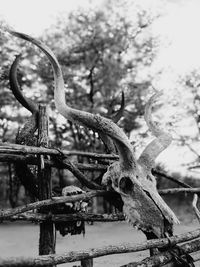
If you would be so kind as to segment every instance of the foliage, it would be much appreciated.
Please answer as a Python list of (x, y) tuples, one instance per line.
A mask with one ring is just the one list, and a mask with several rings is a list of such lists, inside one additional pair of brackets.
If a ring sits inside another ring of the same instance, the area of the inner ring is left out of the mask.
[[(77, 11), (69, 15), (58, 18), (57, 23), (50, 28), (41, 38), (55, 53), (61, 65), (66, 85), (66, 95), (67, 103), (73, 107), (103, 115), (111, 118), (120, 107), (121, 97), (121, 91), (125, 93), (125, 109), (123, 118), (120, 120), (120, 124), (128, 134), (134, 129), (139, 128), (137, 117), (143, 115), (146, 92), (150, 85), (149, 77), (141, 77), (142, 70), (149, 67), (153, 58), (152, 39), (148, 29), (149, 24), (148, 15), (144, 12), (136, 12), (134, 23), (116, 8), (113, 2), (109, 0), (106, 8), (97, 10)], [(0, 51), (1, 67), (0, 93), (2, 97), (0, 116), (1, 129), (0, 134), (1, 141), (14, 142), (18, 127), (23, 125), (25, 120), (30, 114), (14, 98), (9, 88), (8, 75), (10, 67), (16, 54), (21, 54), (22, 58), (18, 72), (18, 78), (23, 92), (37, 103), (44, 102), (50, 105), (52, 112), (50, 113), (51, 121), (50, 125), (52, 146), (73, 148), (82, 150), (103, 151), (104, 147), (100, 141), (98, 135), (90, 130), (72, 124), (61, 118), (55, 110), (53, 98), (53, 75), (51, 67), (45, 56), (34, 47), (5, 33), (0, 40), (1, 47)], [(62, 181), (62, 173), (60, 178)]]
[[(71, 106), (92, 112), (99, 113), (104, 116), (111, 117), (119, 108), (121, 91), (125, 91), (125, 101), (126, 109), (124, 113), (124, 118), (119, 122), (128, 134), (134, 129), (139, 126), (136, 121), (137, 117), (143, 114), (144, 110), (144, 96), (150, 84), (148, 79), (137, 81), (140, 71), (151, 64), (151, 60), (153, 56), (152, 43), (152, 38), (143, 32), (148, 32), (148, 23), (144, 24), (144, 18), (145, 14), (138, 14), (137, 23), (133, 24), (130, 20), (116, 12), (113, 7), (109, 10), (91, 10), (86, 13), (79, 11), (73, 13), (67, 18), (63, 17), (58, 19), (57, 25), (48, 30), (44, 38), (45, 42), (54, 50), (62, 67), (66, 84), (66, 97)], [(74, 139), (75, 147), (81, 149), (94, 149), (94, 143), (100, 144), (96, 141), (96, 135), (91, 134), (90, 131), (68, 124), (62, 125), (62, 129), (57, 129), (62, 135), (70, 130), (70, 135), (68, 140)], [(51, 75), (51, 71), (44, 63), (43, 57), (39, 66), (38, 73), (48, 88), (48, 95), (52, 100), (52, 82), (49, 78)]]

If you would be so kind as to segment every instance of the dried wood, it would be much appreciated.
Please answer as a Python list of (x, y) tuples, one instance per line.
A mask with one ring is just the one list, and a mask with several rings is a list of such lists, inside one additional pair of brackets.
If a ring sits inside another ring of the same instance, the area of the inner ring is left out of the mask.
[[(160, 248), (169, 246), (169, 240), (166, 238), (162, 239), (155, 239), (149, 240), (145, 242), (137, 244), (126, 243), (118, 245), (111, 245), (98, 248), (94, 248), (85, 250), (76, 251), (72, 251), (62, 254), (55, 254), (42, 256), (32, 257), (15, 257), (4, 259), (0, 257), (0, 267), (11, 267), (40, 266), (44, 266), (47, 264), (60, 264), (68, 262), (72, 262), (79, 261), (86, 258), (95, 258), (113, 254), (127, 253), (132, 252), (140, 251), (152, 248), (158, 247)], [(192, 239), (200, 237), (200, 229), (194, 231), (183, 234), (176, 236), (171, 237), (172, 245), (182, 242), (190, 241)], [(200, 249), (200, 244), (199, 240), (197, 240), (189, 243), (190, 244), (185, 244), (183, 248), (189, 253), (196, 251)]]
[(31, 212), (27, 212), (17, 215), (13, 215), (15, 216), (5, 218), (3, 221), (29, 221), (37, 223), (47, 220), (50, 220), (55, 223), (56, 222), (78, 221), (91, 221), (96, 222), (94, 221), (105, 222), (124, 221), (125, 219), (124, 215), (122, 213), (116, 214), (101, 214), (85, 213), (65, 214), (58, 214), (60, 215), (52, 214), (44, 214)]
[(11, 153), (20, 154), (35, 154), (52, 155), (58, 156), (62, 154), (63, 155), (66, 157), (68, 156), (72, 156), (76, 155), (79, 156), (83, 156), (92, 158), (97, 159), (109, 159), (114, 160), (120, 158), (116, 155), (110, 154), (103, 154), (88, 152), (77, 151), (59, 150), (58, 149), (30, 146), (20, 145), (16, 144), (4, 143), (0, 142), (0, 154), (3, 153), (7, 153), (7, 154)]
[(158, 190), (159, 194), (163, 195), (170, 194), (185, 193), (192, 193), (192, 194), (200, 192), (200, 188), (172, 188), (168, 189)]
[[(171, 251), (167, 251), (162, 253), (161, 253), (145, 259), (140, 262), (136, 262), (130, 263), (119, 267), (147, 267), (151, 266), (152, 267), (163, 266), (167, 263), (167, 267), (175, 267), (177, 266), (173, 259), (173, 255), (169, 252)], [(200, 250), (200, 240), (198, 239), (199, 240), (192, 241), (185, 244), (179, 246), (185, 251), (185, 252), (189, 254), (190, 253), (195, 252)], [(174, 250), (178, 255), (179, 253), (179, 252), (175, 247)]]
[[(10, 162), (12, 163), (23, 162), (27, 164), (33, 165), (37, 165), (38, 163), (38, 159), (33, 155), (28, 155), (10, 154), (0, 154), (0, 162)], [(73, 165), (80, 170), (95, 171), (105, 171), (107, 168), (107, 166), (102, 164), (85, 164), (74, 162), (73, 161)], [(45, 166), (46, 165), (53, 167), (57, 167), (58, 165), (54, 160), (50, 159), (44, 159)], [(62, 169), (67, 169), (67, 167), (65, 164), (65, 159), (59, 161), (59, 168)]]
[[(47, 220), (40, 223), (39, 228), (40, 226), (39, 247), (39, 255), (47, 255), (55, 253), (55, 246), (56, 242), (55, 235), (55, 228), (54, 224), (51, 220)], [(52, 195), (51, 174), (51, 167), (44, 164), (44, 155), (38, 155), (38, 182), (39, 200), (51, 199)], [(48, 111), (46, 105), (39, 105), (38, 128), (38, 146), (44, 147), (48, 147), (49, 143), (49, 124)], [(40, 212), (49, 214), (49, 210), (45, 207), (41, 207)], [(44, 266), (47, 267), (53, 266), (56, 267), (56, 265), (50, 265), (48, 264)]]
[(80, 200), (86, 201), (94, 197), (99, 196), (105, 196), (109, 194), (110, 195), (111, 193), (101, 190), (95, 190), (97, 191), (92, 191), (82, 194), (72, 196), (60, 197), (52, 197), (52, 199), (48, 199), (39, 201), (25, 205), (12, 209), (8, 209), (0, 210), (0, 220), (2, 220), (18, 214), (23, 213), (27, 211), (36, 209), (40, 208), (44, 206), (48, 206), (62, 203), (71, 202), (81, 201)]

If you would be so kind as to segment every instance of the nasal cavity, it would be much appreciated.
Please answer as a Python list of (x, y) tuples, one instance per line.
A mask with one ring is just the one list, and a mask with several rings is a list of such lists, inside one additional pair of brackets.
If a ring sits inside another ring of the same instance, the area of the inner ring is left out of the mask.
[(134, 186), (133, 182), (132, 181), (129, 177), (123, 177), (120, 179), (119, 186), (120, 189), (123, 193), (128, 194), (129, 194), (133, 192)]

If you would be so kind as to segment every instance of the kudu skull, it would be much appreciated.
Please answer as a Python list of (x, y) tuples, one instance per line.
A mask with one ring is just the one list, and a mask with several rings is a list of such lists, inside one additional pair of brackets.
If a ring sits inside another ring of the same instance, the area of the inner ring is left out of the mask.
[(54, 92), (55, 104), (58, 111), (66, 118), (71, 121), (90, 128), (99, 133), (107, 136), (112, 139), (116, 146), (119, 154), (119, 161), (110, 165), (103, 178), (103, 183), (110, 187), (120, 194), (124, 204), (124, 212), (131, 223), (146, 233), (151, 233), (156, 237), (162, 237), (172, 234), (172, 227), (174, 223), (178, 223), (178, 219), (173, 212), (161, 198), (156, 189), (155, 180), (151, 173), (151, 168), (153, 167), (155, 159), (171, 142), (171, 136), (163, 132), (152, 122), (151, 115), (151, 108), (156, 96), (151, 98), (146, 107), (145, 118), (150, 129), (157, 138), (149, 144), (138, 159), (136, 161), (132, 146), (124, 132), (112, 121), (104, 117), (86, 112), (71, 108), (67, 105), (65, 95), (65, 87), (62, 72), (59, 64), (53, 52), (43, 43), (25, 34), (9, 31), (13, 35), (28, 41), (32, 43), (41, 49), (45, 53), (52, 65), (54, 73), (55, 88)]

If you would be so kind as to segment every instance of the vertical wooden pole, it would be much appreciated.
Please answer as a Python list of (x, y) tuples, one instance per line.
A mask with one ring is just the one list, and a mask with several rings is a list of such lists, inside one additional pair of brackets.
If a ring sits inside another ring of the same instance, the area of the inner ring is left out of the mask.
[(81, 267), (93, 267), (93, 258), (89, 259), (87, 259), (81, 260)]
[[(55, 252), (55, 229), (54, 225), (51, 220), (40, 223), (40, 227), (39, 250), (39, 255), (43, 255), (54, 254)], [(49, 166), (45, 166), (44, 163), (44, 157), (45, 156), (41, 155), (39, 156), (38, 175), (39, 195), (39, 199), (41, 200), (48, 199), (52, 197), (51, 182), (51, 169)], [(38, 130), (38, 146), (48, 147), (49, 143), (49, 139), (48, 135), (49, 127), (48, 128), (49, 121), (47, 107), (43, 104), (39, 105), (39, 116), (38, 121), (39, 125)], [(41, 207), (40, 212), (45, 213), (49, 213), (49, 212), (48, 208), (42, 208)], [(49, 265), (44, 266), (49, 267)]]

